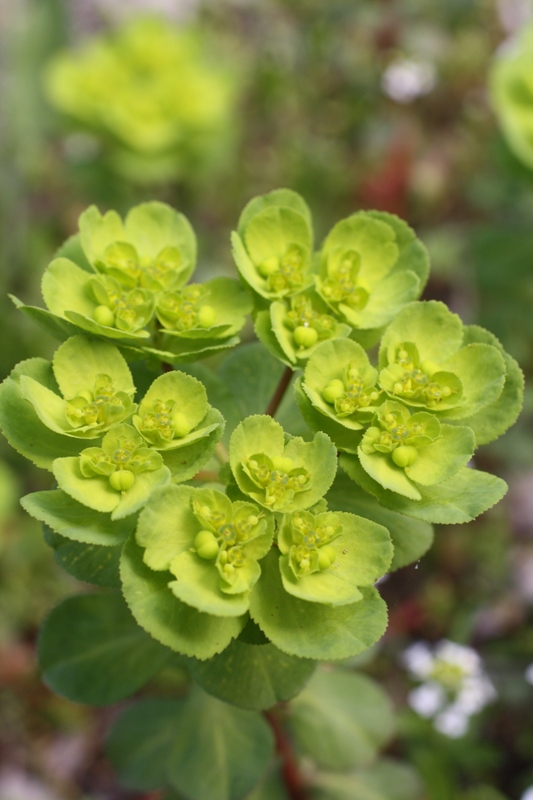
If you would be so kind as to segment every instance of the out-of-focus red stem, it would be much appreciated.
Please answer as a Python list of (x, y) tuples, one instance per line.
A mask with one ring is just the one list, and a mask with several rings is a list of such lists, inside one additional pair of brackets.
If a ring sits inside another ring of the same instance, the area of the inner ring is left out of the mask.
[(283, 373), (279, 383), (273, 395), (264, 414), (274, 417), (289, 385), (294, 371), (289, 367), (287, 367)]
[(295, 754), (290, 740), (282, 724), (278, 711), (274, 710), (270, 710), (263, 713), (271, 727), (275, 738), (277, 752), (281, 759), (282, 765), (282, 772), (288, 795), (291, 800), (308, 800), (308, 796), (305, 782), (301, 774)]

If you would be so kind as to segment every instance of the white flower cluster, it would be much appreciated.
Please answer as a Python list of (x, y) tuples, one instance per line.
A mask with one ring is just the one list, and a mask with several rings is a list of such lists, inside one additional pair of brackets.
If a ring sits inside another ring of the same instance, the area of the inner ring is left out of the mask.
[(433, 719), (435, 728), (449, 737), (458, 738), (467, 732), (470, 717), (480, 711), (496, 697), (496, 690), (484, 671), (480, 657), (474, 649), (443, 639), (432, 648), (428, 644), (421, 642), (412, 645), (403, 653), (402, 662), (413, 678), (424, 682), (409, 693), (408, 700), (409, 704), (420, 716)]

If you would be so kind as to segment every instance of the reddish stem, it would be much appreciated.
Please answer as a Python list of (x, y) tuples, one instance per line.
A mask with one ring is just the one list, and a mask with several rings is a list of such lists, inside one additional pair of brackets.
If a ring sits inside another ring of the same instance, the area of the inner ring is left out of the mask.
[(274, 417), (276, 413), (293, 376), (293, 370), (287, 366), (283, 373), (279, 383), (273, 395), (264, 414)]
[(276, 749), (282, 763), (282, 772), (288, 796), (292, 800), (308, 800), (305, 782), (301, 774), (295, 754), (290, 740), (281, 722), (279, 714), (276, 710), (264, 711), (265, 717), (269, 723), (273, 731), (276, 743)]

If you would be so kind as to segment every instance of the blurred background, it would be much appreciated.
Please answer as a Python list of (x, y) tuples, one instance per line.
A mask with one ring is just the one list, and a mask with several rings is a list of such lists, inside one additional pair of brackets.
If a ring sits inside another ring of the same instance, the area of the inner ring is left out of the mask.
[[(512, 153), (499, 128), (487, 88), (492, 60), (533, 18), (533, 2), (521, 0), (213, 0), (0, 0), (0, 374), (3, 379), (21, 358), (51, 355), (56, 344), (13, 309), (8, 292), (40, 306), (40, 276), (61, 242), (76, 231), (78, 214), (92, 203), (124, 213), (135, 203), (156, 198), (174, 205), (190, 219), (199, 238), (200, 272), (234, 274), (228, 238), (245, 203), (253, 196), (284, 185), (301, 193), (311, 206), (319, 243), (334, 222), (358, 209), (376, 208), (399, 214), (413, 226), (430, 251), (433, 273), (424, 297), (443, 300), (468, 323), (479, 323), (494, 332), (530, 377), (533, 370), (533, 172)], [(385, 686), (398, 708), (399, 734), (388, 750), (418, 768), (427, 800), (518, 800), (533, 783), (533, 685), (525, 673), (533, 658), (533, 392), (526, 388), (526, 406), (516, 426), (495, 444), (482, 449), (477, 465), (504, 477), (511, 484), (508, 498), (473, 524), (438, 528), (434, 547), (420, 563), (400, 571), (382, 586), (392, 617), (387, 637), (364, 668)], [(58, 568), (37, 524), (17, 509), (20, 494), (50, 486), (48, 476), (24, 462), (1, 440), (0, 453), (0, 800), (122, 800), (141, 797), (118, 788), (100, 749), (110, 712), (83, 708), (52, 695), (39, 681), (33, 654), (38, 625), (52, 604), (80, 586)], [(400, 655), (411, 642), (447, 638), (477, 648), (498, 696), (473, 722), (467, 735), (457, 740), (436, 732), (406, 704), (410, 681)]]

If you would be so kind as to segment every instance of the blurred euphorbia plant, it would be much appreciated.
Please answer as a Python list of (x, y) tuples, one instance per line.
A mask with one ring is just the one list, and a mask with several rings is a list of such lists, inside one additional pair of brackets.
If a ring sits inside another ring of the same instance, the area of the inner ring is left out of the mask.
[(55, 56), (47, 69), (45, 87), (51, 103), (77, 126), (98, 136), (106, 146), (106, 152), (112, 167), (132, 182), (168, 181), (216, 163), (225, 152), (225, 145), (230, 143), (235, 124), (235, 110), (242, 82), (237, 59), (214, 53), (212, 44), (200, 29), (180, 28), (163, 18), (142, 16), (134, 18), (115, 30), (83, 42), (77, 50), (65, 51)]
[[(320, 250), (314, 251), (311, 214), (303, 198), (290, 190), (278, 190), (248, 203), (232, 239), (240, 280), (222, 278), (189, 284), (196, 264), (196, 237), (186, 218), (163, 203), (144, 203), (122, 217), (90, 207), (80, 218), (80, 232), (65, 243), (42, 277), (46, 309), (15, 304), (62, 341), (51, 362), (36, 357), (20, 363), (0, 387), (0, 424), (12, 447), (54, 476), (55, 488), (26, 495), (22, 506), (45, 525), (46, 537), (66, 569), (82, 580), (113, 590), (66, 601), (49, 616), (40, 639), (40, 660), (46, 682), (72, 700), (105, 705), (132, 694), (165, 667), (184, 668), (195, 687), (186, 698), (143, 700), (119, 720), (110, 737), (110, 753), (126, 783), (141, 790), (169, 787), (195, 800), (239, 800), (260, 784), (272, 751), (272, 737), (261, 711), (300, 693), (319, 661), (345, 659), (365, 651), (384, 635), (387, 611), (375, 585), (380, 577), (421, 557), (431, 541), (431, 522), (468, 522), (498, 501), (507, 490), (504, 481), (468, 465), (477, 446), (500, 436), (514, 421), (522, 405), (522, 372), (488, 331), (464, 324), (441, 303), (417, 301), (429, 271), (426, 251), (406, 223), (390, 215), (362, 211), (336, 224)], [(237, 348), (216, 369), (190, 363), (233, 347), (250, 312), (260, 341)], [(301, 697), (318, 692), (332, 698), (345, 679), (335, 672), (316, 676)], [(211, 753), (216, 765), (216, 781), (201, 758), (190, 758), (190, 742), (198, 754)], [(146, 769), (137, 767), (141, 752), (163, 752)], [(378, 712), (383, 700), (372, 685), (363, 687)], [(377, 361), (364, 349), (381, 339)], [(314, 774), (306, 779), (317, 787), (330, 779)], [(359, 764), (348, 755), (337, 768)], [(281, 721), (270, 716), (279, 742)], [(294, 396), (286, 394), (294, 375)], [(410, 776), (410, 797), (418, 796)]]

